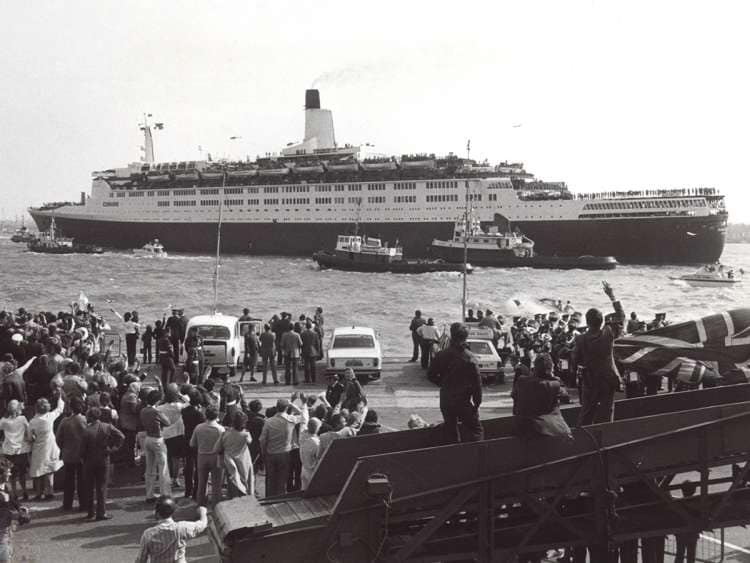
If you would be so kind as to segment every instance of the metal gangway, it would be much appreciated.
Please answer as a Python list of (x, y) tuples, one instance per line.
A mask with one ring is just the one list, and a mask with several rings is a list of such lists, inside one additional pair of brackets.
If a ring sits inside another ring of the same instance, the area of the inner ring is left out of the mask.
[[(555, 438), (524, 439), (514, 436), (512, 415), (484, 421), (485, 441), (446, 445), (441, 427), (373, 435), (335, 441), (323, 456), (307, 491), (264, 500), (247, 496), (218, 504), (209, 528), (212, 540), (224, 562), (275, 561), (295, 562), (322, 561), (513, 561), (555, 549), (589, 549), (590, 561), (607, 561), (612, 550), (635, 540), (720, 529), (750, 523), (750, 384), (617, 401), (614, 422), (573, 429), (573, 439)], [(678, 482), (691, 475), (697, 487), (696, 495), (683, 499)], [(578, 406), (562, 411), (569, 423), (576, 421)]]

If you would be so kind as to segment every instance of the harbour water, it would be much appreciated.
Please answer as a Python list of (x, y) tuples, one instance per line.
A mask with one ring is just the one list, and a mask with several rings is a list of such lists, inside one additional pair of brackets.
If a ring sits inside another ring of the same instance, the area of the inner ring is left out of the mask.
[[(439, 326), (460, 318), (462, 282), (461, 274), (445, 273), (413, 275), (320, 271), (310, 258), (222, 256), (218, 297), (218, 311), (239, 316), (243, 307), (249, 307), (252, 315), (265, 319), (282, 311), (313, 314), (316, 306), (324, 307), (327, 328), (349, 324), (371, 326), (380, 332), (386, 356), (406, 356), (411, 350), (408, 326), (414, 309), (420, 308), (426, 317), (434, 317)], [(43, 255), (28, 252), (24, 246), (0, 238), (0, 278), (1, 304), (9, 309), (64, 310), (82, 291), (116, 329), (118, 321), (108, 310), (110, 305), (119, 311), (138, 310), (142, 321), (151, 323), (174, 306), (184, 308), (186, 316), (212, 312), (214, 258), (210, 256), (172, 255), (165, 259), (144, 258), (110, 251), (100, 255)], [(609, 307), (601, 288), (602, 279), (609, 281), (627, 312), (636, 311), (641, 319), (650, 320), (655, 312), (666, 312), (668, 321), (685, 320), (748, 304), (750, 293), (750, 244), (727, 244), (721, 262), (748, 271), (746, 283), (730, 288), (694, 288), (669, 278), (693, 272), (696, 266), (621, 266), (610, 272), (478, 268), (468, 278), (468, 307), (490, 308), (497, 313), (514, 314), (519, 311), (514, 299), (528, 312), (549, 310), (539, 299), (570, 300), (578, 311), (592, 306)]]

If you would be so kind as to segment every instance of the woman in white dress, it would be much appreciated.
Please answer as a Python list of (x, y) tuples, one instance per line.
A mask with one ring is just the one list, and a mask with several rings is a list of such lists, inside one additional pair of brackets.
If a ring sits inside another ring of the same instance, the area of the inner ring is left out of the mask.
[(60, 457), (60, 451), (55, 439), (53, 428), (54, 421), (62, 414), (64, 406), (62, 398), (58, 396), (56, 408), (50, 412), (50, 402), (43, 397), (36, 402), (36, 414), (29, 423), (28, 431), (31, 444), (30, 476), (35, 480), (37, 494), (34, 500), (49, 500), (54, 498), (53, 489), (53, 474), (62, 467), (63, 463)]
[(254, 477), (252, 461), (249, 449), (253, 439), (245, 428), (247, 421), (247, 416), (241, 411), (236, 411), (232, 419), (232, 426), (228, 428), (217, 441), (213, 453), (222, 456), (224, 465), (227, 475), (229, 485), (228, 489), (230, 498), (248, 495), (254, 495)]
[(301, 474), (301, 489), (305, 491), (308, 487), (319, 461), (321, 453), (320, 448), (320, 439), (318, 435), (321, 425), (321, 420), (315, 417), (311, 417), (308, 422), (307, 428), (303, 429), (300, 435), (300, 455), (302, 467)]

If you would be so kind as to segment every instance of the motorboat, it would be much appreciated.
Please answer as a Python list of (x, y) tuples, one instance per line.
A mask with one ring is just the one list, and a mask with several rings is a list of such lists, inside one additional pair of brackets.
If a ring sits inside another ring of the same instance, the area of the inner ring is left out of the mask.
[(535, 253), (533, 240), (517, 232), (501, 232), (494, 226), (487, 233), (481, 229), (478, 223), (474, 221), (467, 232), (463, 221), (457, 221), (454, 227), (454, 237), (450, 240), (433, 239), (429, 250), (432, 257), (454, 262), (462, 260), (465, 252), (469, 261), (476, 266), (503, 267), (525, 267), (541, 269), (570, 269), (607, 270), (616, 268), (618, 262), (613, 256), (542, 256)]
[(30, 232), (28, 228), (22, 225), (11, 237), (11, 242), (22, 243), (27, 243), (31, 242), (37, 238), (36, 235)]
[(133, 252), (136, 256), (162, 258), (167, 257), (167, 253), (163, 245), (160, 243), (159, 239), (154, 239), (147, 243), (142, 247), (138, 249), (134, 249)]
[(742, 268), (737, 269), (719, 263), (703, 265), (696, 273), (675, 277), (669, 279), (683, 281), (694, 287), (710, 287), (733, 286), (742, 282), (744, 271)]

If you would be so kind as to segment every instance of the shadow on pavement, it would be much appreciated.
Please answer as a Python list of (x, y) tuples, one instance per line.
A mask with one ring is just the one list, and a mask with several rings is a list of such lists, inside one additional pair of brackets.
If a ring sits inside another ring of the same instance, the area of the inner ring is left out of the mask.
[(128, 545), (138, 545), (143, 531), (154, 523), (150, 522), (149, 523), (137, 524), (111, 525), (97, 526), (71, 533), (54, 536), (51, 539), (55, 541), (64, 542), (73, 540), (90, 539), (95, 540), (88, 542), (78, 544), (80, 548), (87, 549), (97, 549), (105, 547)]

